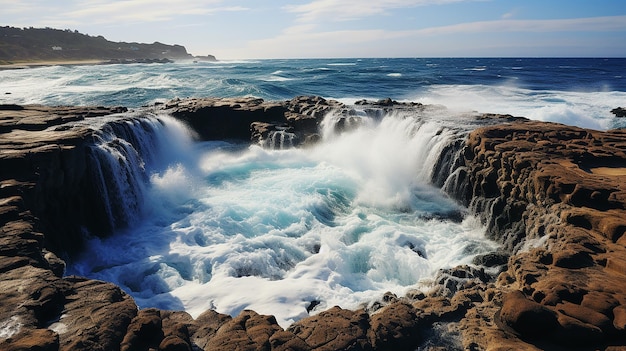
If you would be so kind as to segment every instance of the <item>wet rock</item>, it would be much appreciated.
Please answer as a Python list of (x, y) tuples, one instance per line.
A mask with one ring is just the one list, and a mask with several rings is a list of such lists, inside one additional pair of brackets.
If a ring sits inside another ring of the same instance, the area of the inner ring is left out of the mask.
[(579, 251), (573, 248), (560, 251), (553, 254), (554, 265), (558, 267), (574, 269), (592, 266), (594, 263), (590, 253), (585, 251)]
[(626, 306), (622, 305), (615, 307), (612, 312), (614, 317), (613, 322), (614, 327), (621, 333), (624, 334), (626, 331)]
[[(294, 118), (301, 117), (305, 119), (313, 118), (320, 121), (329, 111), (341, 109), (345, 107), (342, 103), (334, 100), (328, 100), (318, 96), (298, 96), (286, 102), (286, 106), (289, 111), (295, 114)], [(308, 123), (307, 121), (302, 123)]]
[(581, 302), (581, 305), (606, 316), (612, 315), (614, 310), (619, 304), (618, 300), (611, 294), (609, 293), (598, 291), (591, 291), (584, 296)]
[(284, 149), (296, 146), (302, 143), (300, 137), (295, 133), (295, 129), (287, 124), (278, 124), (262, 122), (254, 122), (250, 124), (251, 134), (251, 141), (267, 148), (274, 149)]
[(315, 96), (299, 96), (285, 102), (267, 102), (262, 99), (254, 98), (212, 98), (173, 100), (163, 105), (154, 107), (164, 110), (189, 124), (199, 135), (204, 140), (220, 140), (229, 139), (258, 142), (266, 142), (272, 138), (272, 134), (277, 132), (293, 134), (290, 140), (294, 146), (307, 143), (319, 139), (319, 126), (325, 115), (331, 111), (346, 108), (342, 103)]
[(473, 264), (474, 264), (486, 267), (494, 267), (506, 265), (508, 261), (510, 255), (503, 252), (495, 252), (491, 252), (486, 254), (476, 256), (473, 260)]
[(555, 336), (554, 336), (557, 341), (562, 344), (572, 346), (591, 345), (599, 343), (603, 339), (602, 332), (600, 328), (591, 324), (583, 322), (577, 319), (564, 314), (559, 314), (558, 320), (559, 326), (558, 330)]
[(271, 336), (269, 340), (270, 344), (272, 350), (281, 351), (307, 351), (312, 349), (308, 344), (298, 337), (289, 331), (278, 331)]
[(518, 333), (524, 338), (537, 339), (551, 335), (558, 326), (557, 317), (555, 312), (540, 304), (527, 298), (520, 291), (513, 291), (504, 297), (502, 308), (500, 312), (500, 317), (503, 323), (510, 327)]
[(417, 318), (415, 309), (411, 304), (398, 302), (389, 305), (383, 308), (370, 317), (370, 327), (368, 331), (368, 336), (374, 349), (379, 350), (404, 350), (413, 349), (419, 344), (422, 331), (420, 324), (423, 321)]
[(366, 99), (355, 101), (355, 105), (378, 106), (382, 106), (389, 107), (393, 106), (404, 107), (418, 107), (425, 106), (420, 103), (414, 102), (399, 102), (390, 98), (386, 98), (375, 101), (366, 100)]
[(211, 345), (211, 341), (221, 327), (223, 325), (232, 320), (232, 317), (228, 315), (222, 314), (212, 310), (207, 310), (199, 316), (197, 318), (192, 325), (193, 330), (191, 330), (191, 341), (201, 349), (206, 349)]
[(120, 347), (121, 351), (153, 349), (158, 347), (164, 338), (164, 336), (160, 311), (156, 309), (148, 309), (140, 310), (137, 315), (133, 319), (127, 328), (127, 332), (122, 341)]
[(212, 350), (255, 350), (270, 349), (271, 346), (270, 339), (274, 334), (283, 330), (277, 323), (275, 318), (271, 316), (260, 315), (253, 311), (245, 310), (235, 317), (225, 323), (219, 327), (207, 346)]
[(618, 107), (611, 110), (612, 115), (613, 114), (617, 117), (626, 117), (626, 109), (621, 107)]
[(301, 320), (291, 325), (287, 330), (302, 340), (313, 349), (336, 350), (371, 350), (372, 346), (368, 338), (367, 334), (369, 326), (369, 315), (362, 310), (350, 311), (336, 306), (315, 316), (312, 316)]
[(465, 289), (484, 284), (492, 280), (494, 277), (490, 276), (484, 269), (478, 269), (467, 265), (463, 265), (448, 269), (443, 269), (438, 272), (434, 280), (435, 284), (431, 292), (434, 295), (445, 296), (451, 298), (458, 292)]
[(55, 351), (59, 350), (59, 340), (58, 336), (54, 331), (47, 329), (28, 329), (23, 332), (4, 339), (0, 339), (0, 349), (7, 351), (23, 351), (30, 350), (51, 351)]
[(314, 310), (317, 306), (321, 304), (321, 301), (317, 300), (312, 300), (306, 308), (308, 314), (309, 313)]
[(137, 316), (137, 307), (133, 299), (114, 284), (77, 277), (68, 277), (64, 279), (71, 284), (70, 288), (67, 292), (66, 301), (63, 312), (58, 321), (57, 328), (59, 334), (61, 349), (66, 350), (109, 350), (119, 348), (133, 319)]
[(0, 321), (6, 322), (13, 320), (15, 325), (21, 328), (16, 328), (15, 332), (32, 328), (39, 328), (44, 326), (48, 321), (56, 318), (63, 309), (65, 301), (64, 292), (67, 288), (67, 284), (56, 276), (48, 269), (34, 267), (29, 265), (24, 265), (0, 274), (0, 289), (3, 297), (0, 301)]
[(193, 318), (185, 312), (167, 311), (163, 311), (149, 307), (148, 309), (140, 310), (131, 322), (123, 339), (120, 346), (120, 350), (140, 350), (153, 349), (175, 351), (191, 351), (193, 345), (190, 339), (189, 327), (194, 324)]
[(204, 140), (226, 140), (231, 139), (249, 141), (251, 137), (250, 126), (253, 122), (276, 123), (281, 123), (285, 122), (284, 114), (286, 110), (282, 104), (277, 102), (267, 102), (257, 98), (248, 97), (246, 98), (232, 98), (226, 99), (212, 98), (173, 100), (157, 108), (163, 109), (174, 116), (186, 122)]
[[(465, 187), (450, 191), (481, 216), (490, 236), (503, 244), (504, 250), (511, 253), (506, 268), (497, 281), (499, 285), (517, 291), (504, 299), (499, 321), (525, 339), (537, 344), (568, 348), (575, 344), (597, 345), (622, 342), (615, 330), (617, 316), (612, 310), (623, 304), (623, 298), (626, 287), (622, 280), (625, 264), (618, 258), (626, 253), (622, 245), (616, 244), (623, 238), (626, 192), (623, 183), (626, 167), (626, 132), (618, 130), (600, 132), (565, 126), (531, 121), (518, 120), (513, 123), (481, 128), (471, 133), (464, 149)], [(479, 331), (464, 333), (464, 337), (482, 345), (482, 338), (471, 335), (493, 335), (487, 322)], [(535, 327), (546, 321), (554, 336), (543, 333)], [(511, 341), (503, 334), (498, 343), (507, 344)], [(542, 320), (539, 324), (532, 323), (536, 319)]]
[[(62, 277), (66, 254), (79, 249), (82, 238), (78, 223), (100, 223), (86, 215), (92, 199), (85, 199), (81, 186), (86, 172), (85, 152), (94, 132), (72, 123), (85, 119), (125, 111), (121, 108), (16, 106), (0, 107), (0, 307), (1, 349), (82, 350), (138, 349), (191, 350), (201, 349), (354, 350), (412, 348), (419, 347), (481, 349), (564, 349), (581, 344), (593, 350), (626, 343), (626, 221), (626, 132), (617, 130), (602, 132), (510, 117), (484, 117), (489, 123), (506, 122), (472, 131), (465, 142), (446, 151), (455, 165), (439, 167), (444, 175), (457, 168), (457, 180), (445, 189), (481, 217), (490, 237), (502, 244), (502, 251), (477, 258), (477, 265), (504, 267), (497, 280), (484, 270), (469, 266), (451, 268), (436, 278), (431, 292), (411, 291), (405, 296), (386, 295), (374, 309), (351, 311), (335, 307), (299, 321), (283, 331), (274, 318), (247, 311), (233, 317), (209, 310), (194, 319), (186, 313), (153, 309), (139, 310), (133, 300), (115, 285), (78, 277)], [(266, 102), (254, 98), (177, 100), (154, 108), (180, 112), (179, 118), (188, 119), (207, 138), (249, 138), (256, 129), (260, 135), (267, 131), (279, 131), (286, 126), (305, 140), (319, 140), (318, 127), (323, 116), (333, 110), (349, 119), (352, 113), (340, 103), (316, 97), (298, 97), (286, 102)], [(393, 108), (423, 108), (387, 100), (378, 105), (366, 103), (360, 106), (373, 115)]]
[(586, 324), (588, 324), (598, 328), (604, 333), (610, 333), (614, 332), (612, 320), (606, 315), (588, 307), (568, 302), (564, 302), (556, 305), (555, 310), (559, 313), (563, 314), (576, 319)]

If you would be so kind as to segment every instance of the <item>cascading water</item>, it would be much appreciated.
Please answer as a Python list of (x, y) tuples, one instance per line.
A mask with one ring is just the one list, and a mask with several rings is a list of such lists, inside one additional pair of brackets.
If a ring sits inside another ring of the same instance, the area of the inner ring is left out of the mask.
[[(88, 157), (89, 169), (91, 173), (92, 192), (91, 198), (100, 200), (101, 204), (97, 231), (106, 234), (118, 228), (126, 227), (135, 223), (141, 216), (144, 206), (149, 178), (146, 168), (153, 170), (159, 169), (159, 162), (166, 162), (171, 159), (172, 149), (168, 150), (166, 145), (173, 140), (180, 139), (175, 135), (182, 127), (176, 125), (176, 120), (162, 116), (160, 120), (154, 116), (143, 116), (139, 118), (133, 118), (111, 121), (101, 126), (94, 136), (94, 143), (89, 148)], [(176, 147), (183, 147), (184, 143), (179, 142)], [(168, 121), (165, 127), (163, 120)], [(175, 151), (177, 158), (180, 153)]]
[[(438, 269), (470, 262), (474, 255), (494, 250), (494, 244), (486, 240), (481, 224), (430, 183), (435, 165), (444, 149), (464, 133), (438, 120), (399, 114), (388, 115), (383, 118), (355, 117), (350, 128), (336, 128), (339, 117), (330, 114), (322, 125), (322, 140), (315, 146), (303, 149), (289, 148), (281, 150), (222, 142), (191, 143), (178, 128), (177, 137), (160, 140), (167, 148), (151, 143), (155, 156), (152, 163), (137, 159), (122, 141), (104, 139), (97, 149), (111, 156), (100, 156), (108, 162), (99, 179), (103, 187), (114, 187), (117, 194), (143, 194), (142, 209), (137, 216), (133, 202), (120, 208), (132, 210), (131, 226), (108, 238), (90, 240), (86, 252), (68, 269), (72, 273), (114, 282), (130, 293), (141, 307), (153, 306), (165, 309), (184, 309), (195, 316), (209, 308), (234, 315), (245, 309), (274, 315), (283, 327), (308, 315), (310, 306), (318, 305), (311, 313), (337, 305), (351, 309), (378, 298), (387, 291), (402, 294), (433, 276)], [(114, 185), (135, 177), (140, 190), (127, 190), (129, 185)], [(166, 126), (159, 131), (172, 129), (171, 121), (161, 117)], [(137, 169), (122, 166), (124, 162), (134, 163)], [(109, 194), (109, 201), (120, 200)], [(128, 124), (134, 130), (141, 126)]]
[(271, 149), (280, 150), (288, 148), (294, 147), (294, 141), (296, 138), (296, 134), (289, 132), (285, 130), (278, 130), (274, 131), (269, 131), (267, 140), (263, 140), (262, 144), (263, 146)]

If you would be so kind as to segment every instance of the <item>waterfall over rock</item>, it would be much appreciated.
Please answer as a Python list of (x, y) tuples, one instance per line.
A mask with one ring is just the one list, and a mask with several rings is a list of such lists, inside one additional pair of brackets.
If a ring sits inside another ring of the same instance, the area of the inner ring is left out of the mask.
[(147, 178), (144, 158), (149, 157), (148, 152), (153, 152), (150, 146), (152, 139), (158, 135), (151, 120), (145, 119), (110, 123), (95, 135), (95, 144), (89, 148), (89, 169), (92, 175), (94, 199), (101, 198), (104, 215), (99, 217), (103, 219), (103, 231), (108, 232), (128, 225), (141, 214)]
[[(220, 141), (192, 142), (186, 131), (180, 139), (168, 135), (179, 126), (165, 116), (148, 116), (138, 119), (116, 121), (103, 127), (90, 150), (94, 192), (101, 194), (104, 227), (120, 230), (106, 240), (90, 239), (87, 249), (70, 269), (72, 273), (112, 281), (130, 293), (141, 307), (183, 309), (195, 316), (208, 308), (236, 316), (244, 308), (275, 315), (279, 324), (286, 326), (313, 313), (337, 305), (354, 308), (389, 291), (399, 295), (433, 276), (439, 269), (470, 262), (474, 255), (493, 251), (493, 245), (482, 237), (483, 227), (460, 206), (432, 183), (443, 183), (453, 169), (444, 163), (458, 156), (460, 142), (470, 128), (424, 113), (422, 108), (407, 107), (396, 111), (365, 109), (345, 113), (346, 109), (329, 110), (320, 121), (317, 141), (295, 148), (297, 135), (286, 126), (259, 122), (254, 126), (256, 143)], [(315, 308), (308, 307), (316, 300)]]
[(277, 150), (293, 147), (295, 146), (295, 141), (297, 137), (295, 133), (289, 132), (285, 130), (277, 130), (268, 132), (268, 138), (260, 143), (265, 147), (272, 149), (279, 149)]
[(104, 235), (136, 223), (142, 215), (150, 173), (158, 170), (161, 165), (166, 164), (174, 158), (182, 156), (176, 151), (191, 141), (183, 125), (169, 116), (144, 114), (106, 123), (95, 132), (87, 153), (89, 174), (88, 193), (99, 213), (93, 216), (94, 222), (88, 228), (92, 234)]

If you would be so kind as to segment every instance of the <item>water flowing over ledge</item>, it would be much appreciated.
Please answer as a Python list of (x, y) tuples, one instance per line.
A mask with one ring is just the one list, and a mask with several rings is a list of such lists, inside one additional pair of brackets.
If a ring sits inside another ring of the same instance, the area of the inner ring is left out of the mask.
[[(459, 143), (470, 129), (471, 119), (464, 125), (439, 118), (439, 112), (413, 108), (387, 112), (375, 106), (339, 109), (335, 106), (319, 119), (319, 127), (308, 131), (320, 134), (318, 140), (304, 148), (292, 148), (293, 140), (305, 140), (303, 132), (286, 126), (257, 141), (261, 146), (222, 142), (194, 143), (179, 122), (164, 114), (157, 116), (106, 124), (98, 133), (89, 157), (97, 194), (93, 198), (101, 198), (107, 223), (99, 228), (120, 229), (111, 238), (90, 240), (80, 258), (69, 267), (67, 272), (116, 283), (133, 296), (140, 306), (166, 309), (184, 309), (196, 317), (209, 308), (235, 316), (245, 309), (275, 315), (282, 326), (336, 305), (352, 309), (380, 298), (386, 291), (401, 295), (431, 280), (439, 270), (471, 262), (473, 256), (493, 251), (496, 245), (483, 238), (484, 228), (461, 207), (430, 184), (433, 179), (446, 182), (443, 157), (460, 157)], [(288, 128), (290, 144), (276, 142)]]
[[(170, 122), (159, 116), (165, 110), (185, 120), (191, 110), (200, 118), (231, 110), (265, 111), (273, 117), (250, 129), (251, 123), (229, 124), (232, 139), (245, 139), (271, 128), (288, 127), (309, 152), (326, 143), (322, 135), (305, 127), (321, 124), (321, 119), (332, 107), (328, 101), (312, 98), (307, 104), (298, 98), (280, 105), (247, 100), (251, 105), (222, 100), (202, 105), (184, 100), (129, 116), (120, 109), (90, 108), (8, 107), (2, 111), (0, 211), (2, 239), (0, 269), (3, 303), (0, 307), (0, 347), (10, 350), (34, 347), (57, 350), (129, 349), (141, 345), (163, 349), (260, 349), (408, 349), (438, 347), (449, 349), (486, 349), (494, 346), (521, 349), (579, 347), (604, 350), (625, 343), (626, 287), (623, 283), (626, 192), (623, 187), (626, 141), (623, 130), (602, 132), (501, 116), (493, 120), (483, 115), (449, 143), (442, 145), (439, 160), (432, 165), (431, 183), (444, 187), (486, 223), (487, 234), (507, 249), (479, 257), (482, 265), (501, 266), (495, 283), (485, 269), (465, 265), (443, 270), (433, 278), (435, 289), (429, 292), (409, 291), (404, 297), (391, 293), (356, 311), (334, 307), (317, 313), (318, 300), (307, 305), (313, 314), (283, 329), (274, 317), (246, 310), (233, 317), (209, 310), (194, 318), (185, 312), (150, 308), (137, 310), (135, 300), (111, 283), (74, 276), (64, 276), (65, 262), (56, 256), (81, 251), (85, 231), (95, 235), (100, 222), (112, 227), (123, 223), (92, 194), (105, 189), (84, 181), (93, 177), (90, 166), (125, 169), (119, 161), (135, 157), (132, 138), (110, 138), (97, 131), (108, 123), (129, 130), (154, 127), (187, 141), (182, 129), (162, 127)], [(217, 180), (220, 186), (234, 186), (257, 172), (268, 175), (278, 170), (277, 164), (294, 164), (294, 150), (274, 150), (213, 141), (199, 144), (170, 143), (160, 156), (174, 155), (169, 161), (152, 163), (146, 154), (140, 166), (123, 174), (138, 174), (149, 186), (134, 192), (151, 201), (128, 202), (141, 219), (202, 194), (193, 187), (179, 187), (179, 179)], [(339, 109), (335, 131), (345, 131), (341, 137), (353, 137), (369, 128), (350, 129), (361, 115), (380, 118), (376, 110), (399, 112), (408, 106), (382, 102), (356, 109), (355, 114)], [(336, 225), (347, 211), (322, 211), (311, 217)], [(193, 168), (182, 154), (194, 157), (208, 148), (219, 153)], [(252, 170), (239, 166), (229, 157), (233, 152), (248, 165), (255, 160), (263, 160), (263, 166)], [(411, 240), (401, 249), (419, 259), (425, 250)], [(186, 261), (172, 266), (154, 265), (159, 269), (183, 276)], [(416, 198), (409, 197), (409, 202), (392, 201), (404, 216)], [(324, 193), (343, 209), (346, 197), (332, 191)], [(446, 133), (435, 128), (423, 145)], [(199, 121), (196, 130), (199, 135), (212, 136)], [(440, 215), (429, 217), (421, 213), (415, 217), (440, 222)], [(371, 208), (378, 199), (358, 198)], [(409, 106), (420, 113), (429, 108), (417, 104)], [(127, 181), (102, 176), (103, 183)], [(374, 147), (376, 138), (370, 134), (364, 139)], [(97, 154), (109, 146), (112, 157)], [(347, 193), (357, 198), (359, 186)], [(187, 216), (190, 211), (178, 211), (177, 218)], [(242, 278), (255, 277), (244, 268)], [(454, 212), (443, 211), (445, 218), (452, 219)], [(390, 172), (402, 179), (403, 171)], [(218, 176), (204, 177), (215, 169)], [(227, 169), (239, 171), (228, 177)], [(379, 150), (363, 148), (366, 153)], [(101, 266), (99, 272), (112, 268)]]

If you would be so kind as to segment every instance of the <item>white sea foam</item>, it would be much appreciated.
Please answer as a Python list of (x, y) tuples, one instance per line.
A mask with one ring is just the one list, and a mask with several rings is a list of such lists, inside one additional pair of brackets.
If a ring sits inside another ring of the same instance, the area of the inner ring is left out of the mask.
[(626, 92), (611, 91), (595, 92), (541, 91), (524, 89), (508, 85), (495, 86), (477, 85), (440, 85), (428, 87), (410, 100), (417, 101), (428, 104), (440, 104), (457, 111), (477, 111), (483, 113), (499, 113), (525, 117), (536, 120), (555, 122), (587, 128), (602, 130), (619, 127), (619, 123), (610, 112), (613, 108), (622, 105), (626, 98)]
[(463, 209), (427, 183), (435, 154), (453, 132), (437, 122), (424, 122), (409, 116), (390, 116), (380, 121), (365, 119), (357, 130), (339, 135), (326, 124), (323, 142), (316, 147), (304, 149), (270, 150), (255, 146), (245, 148), (222, 142), (202, 143), (195, 152), (184, 151), (187, 157), (170, 163), (151, 175), (144, 219), (140, 224), (106, 239), (93, 239), (83, 257), (70, 268), (70, 272), (114, 282), (132, 294), (141, 307), (154, 306), (169, 309), (184, 309), (196, 316), (208, 308), (234, 315), (247, 308), (274, 315), (283, 327), (308, 315), (306, 308), (313, 301), (319, 301), (318, 311), (336, 305), (351, 309), (379, 297), (388, 290), (400, 294), (429, 278), (437, 269), (469, 262), (475, 253), (491, 251), (495, 246), (484, 238), (482, 226), (471, 216), (461, 223), (437, 219)]
[(0, 322), (0, 338), (6, 339), (11, 337), (16, 334), (18, 334), (24, 324), (20, 322), (20, 318), (16, 316), (11, 316), (11, 317)]
[(483, 66), (476, 66), (478, 67), (465, 68), (464, 71), (483, 71), (487, 70), (487, 67)]
[[(60, 335), (66, 333), (68, 329), (68, 325), (62, 322), (55, 322), (48, 326), (48, 330), (49, 329)], [(63, 317), (64, 316), (60, 317), (63, 318)]]
[(271, 82), (284, 82), (288, 81), (293, 80), (293, 78), (289, 78), (276, 75), (274, 75), (263, 79), (264, 81)]
[[(115, 282), (131, 293), (140, 305), (187, 310), (195, 316), (208, 308), (235, 315), (245, 307), (276, 316), (283, 327), (307, 315), (306, 308), (313, 300), (320, 301), (319, 310), (337, 304), (350, 309), (390, 291), (400, 294), (432, 276), (436, 269), (469, 262), (474, 253), (492, 250), (493, 244), (483, 238), (483, 229), (476, 219), (468, 216), (461, 224), (438, 219), (460, 208), (428, 183), (435, 155), (455, 131), (442, 127), (442, 120), (421, 121), (409, 116), (396, 115), (380, 120), (361, 119), (361, 128), (341, 135), (335, 134), (333, 123), (325, 124), (324, 141), (315, 148), (274, 150), (216, 142), (193, 144), (185, 128), (161, 115), (167, 128), (153, 159), (146, 161), (147, 183), (134, 226), (105, 240), (93, 239), (85, 256), (69, 268), (70, 272)], [(202, 64), (76, 66), (0, 72), (0, 103), (94, 104), (138, 106), (151, 101), (190, 96), (236, 96), (249, 95), (287, 99), (297, 93), (318, 94), (350, 104), (359, 99), (377, 100), (389, 96), (430, 104), (442, 104), (457, 112), (472, 111), (502, 113), (599, 129), (618, 127), (624, 119), (613, 118), (609, 111), (626, 101), (626, 93), (603, 89), (587, 92), (527, 89), (516, 86), (516, 77), (534, 68), (509, 64), (511, 78), (501, 78), (509, 84), (485, 85), (471, 80), (483, 74), (480, 70), (464, 71), (470, 85), (445, 85), (428, 83), (445, 81), (455, 70), (443, 72), (441, 77), (422, 72), (417, 76), (399, 67), (387, 72), (403, 72), (399, 81), (396, 73), (370, 75), (348, 66), (371, 67), (368, 60), (352, 62), (305, 62), (310, 69), (300, 70), (302, 62), (233, 61)], [(19, 330), (19, 320), (6, 320), (0, 323), (0, 335), (7, 335)], [(415, 76), (415, 85), (389, 90), (387, 82), (399, 82)], [(289, 134), (275, 136), (272, 146), (289, 146)], [(438, 63), (428, 63), (429, 70), (443, 67)], [(483, 69), (470, 63), (459, 67)], [(281, 83), (272, 84), (266, 77)]]
[[(356, 98), (374, 100), (387, 97), (397, 99), (442, 104), (457, 110), (504, 113), (598, 129), (626, 127), (626, 120), (615, 118), (609, 110), (622, 105), (626, 98), (619, 69), (620, 60), (599, 60), (595, 69), (582, 69), (590, 65), (589, 60), (550, 60), (538, 62), (532, 59), (499, 60), (435, 59), (427, 60), (423, 67), (415, 66), (416, 60), (402, 59), (386, 60), (384, 66), (376, 59), (357, 60), (263, 60), (223, 61), (194, 64), (190, 61), (159, 65), (137, 64), (130, 65), (60, 66), (18, 70), (0, 70), (0, 103), (67, 105), (118, 105), (136, 107), (158, 101), (162, 102), (176, 97), (201, 96), (256, 96), (273, 100), (289, 99), (298, 94), (317, 95), (353, 102)], [(384, 68), (385, 74), (373, 74)], [(449, 82), (460, 82), (456, 86)]]

